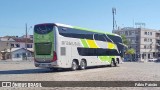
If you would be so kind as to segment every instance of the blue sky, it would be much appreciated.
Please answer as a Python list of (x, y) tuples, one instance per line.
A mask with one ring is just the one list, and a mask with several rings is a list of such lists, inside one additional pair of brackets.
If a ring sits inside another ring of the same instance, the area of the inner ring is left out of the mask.
[[(29, 27), (39, 23), (50, 23), (55, 22), (67, 24), (75, 26), (78, 26), (86, 28), (95, 29), (106, 32), (112, 32), (112, 7), (115, 7), (117, 10), (116, 17), (117, 25), (121, 27), (132, 27), (133, 25), (133, 19), (135, 23), (136, 22), (141, 22), (146, 23), (146, 28), (148, 28), (160, 30), (160, 11), (159, 13), (160, 7), (160, 0), (0, 0), (0, 36), (11, 35), (16, 35), (21, 36), (25, 34), (25, 23), (27, 23)], [(33, 33), (33, 28), (29, 28), (28, 32), (31, 34)]]

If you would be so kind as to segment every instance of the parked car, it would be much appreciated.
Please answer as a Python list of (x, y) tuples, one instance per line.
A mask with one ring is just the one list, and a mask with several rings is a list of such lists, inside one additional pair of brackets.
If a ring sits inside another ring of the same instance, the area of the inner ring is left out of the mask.
[(160, 62), (160, 59), (158, 59), (153, 62), (158, 62), (156, 63)]
[(151, 58), (147, 60), (149, 61), (147, 62), (154, 62), (159, 59), (154, 58)]

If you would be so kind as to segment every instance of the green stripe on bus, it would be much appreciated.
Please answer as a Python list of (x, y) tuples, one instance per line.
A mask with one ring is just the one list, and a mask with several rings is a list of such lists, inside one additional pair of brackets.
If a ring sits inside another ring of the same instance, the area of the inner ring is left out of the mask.
[(115, 56), (99, 56), (99, 59), (102, 61), (106, 61), (110, 63), (111, 63), (112, 58), (116, 59), (115, 58)]
[(116, 36), (115, 34), (111, 33), (106, 33), (104, 34)]
[(90, 29), (86, 28), (79, 27), (77, 26), (73, 26), (74, 29), (77, 29), (86, 31), (98, 33), (110, 35), (116, 36), (116, 35), (112, 33), (108, 33), (97, 30)]
[(100, 60), (103, 61), (107, 61), (111, 58), (108, 56), (99, 56)]
[(85, 39), (80, 39), (83, 45), (83, 46), (88, 48), (89, 47)]

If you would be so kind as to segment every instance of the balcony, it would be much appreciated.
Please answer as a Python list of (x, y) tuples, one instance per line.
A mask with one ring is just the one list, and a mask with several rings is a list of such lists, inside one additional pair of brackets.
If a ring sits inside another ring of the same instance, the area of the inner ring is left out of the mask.
[(156, 39), (160, 40), (160, 36), (156, 36)]
[(156, 46), (160, 47), (160, 43), (156, 43)]

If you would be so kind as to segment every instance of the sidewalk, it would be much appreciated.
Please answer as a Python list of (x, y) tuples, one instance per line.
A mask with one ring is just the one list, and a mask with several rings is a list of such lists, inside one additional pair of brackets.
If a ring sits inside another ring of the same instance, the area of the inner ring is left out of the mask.
[(9, 59), (5, 60), (0, 60), (0, 62), (33, 62), (35, 60), (14, 60)]

